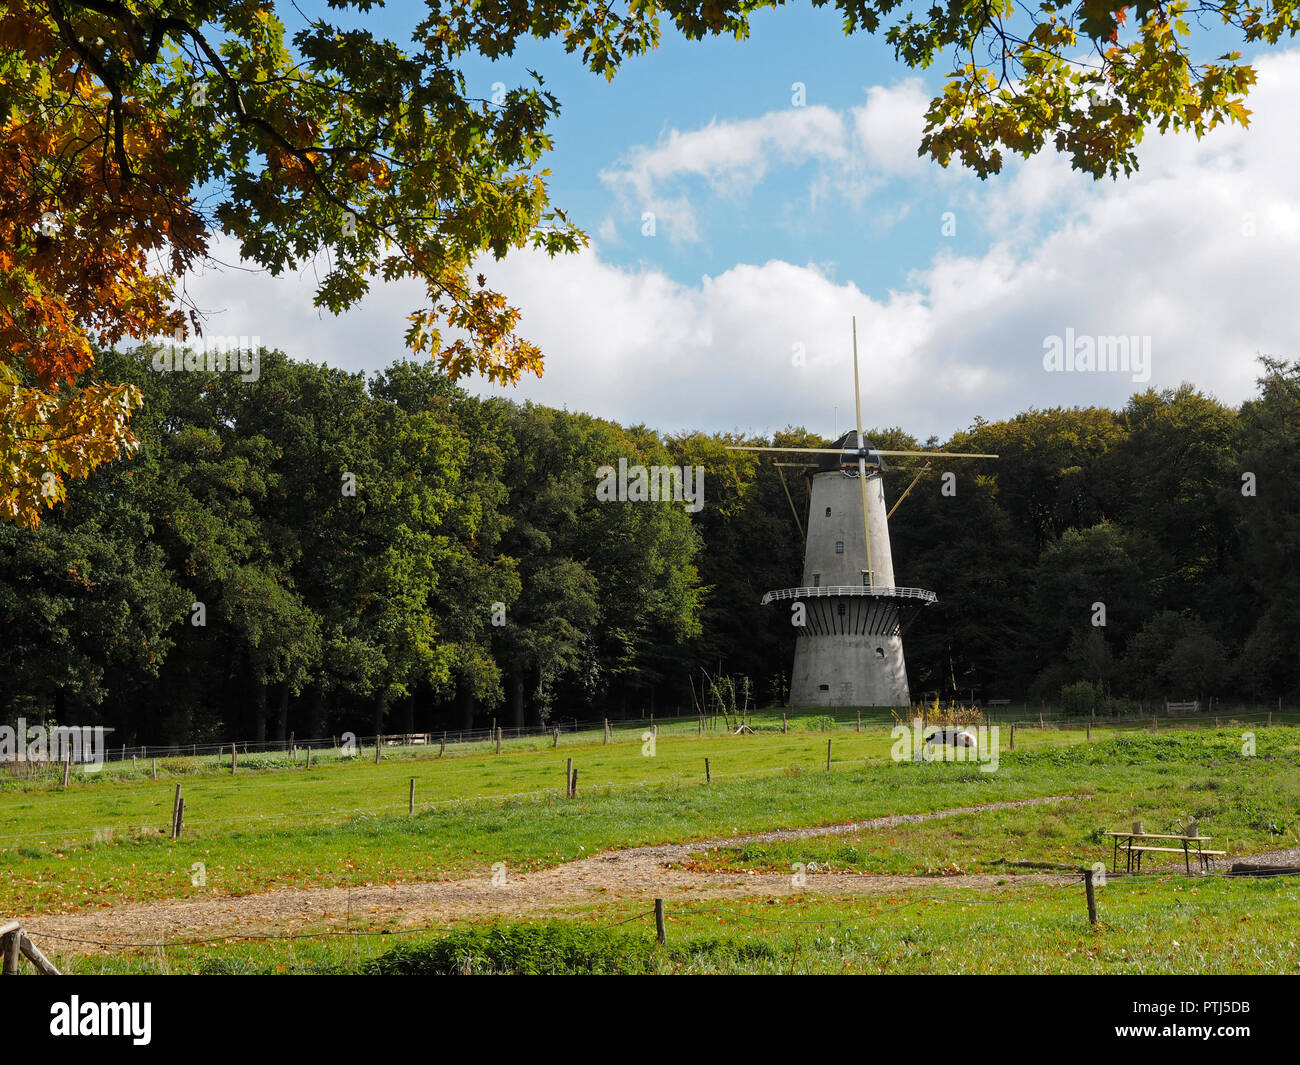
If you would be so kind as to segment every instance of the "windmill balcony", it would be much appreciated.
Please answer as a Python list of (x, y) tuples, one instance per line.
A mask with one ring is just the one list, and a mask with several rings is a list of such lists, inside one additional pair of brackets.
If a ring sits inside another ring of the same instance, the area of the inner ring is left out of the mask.
[(842, 586), (812, 586), (789, 588), (766, 592), (761, 600), (761, 605), (783, 600), (795, 600), (818, 597), (860, 596), (879, 598), (918, 599), (928, 604), (937, 601), (937, 595), (933, 591), (919, 588), (846, 585)]
[(847, 586), (807, 586), (770, 591), (760, 600), (764, 605), (781, 601), (802, 602), (805, 610), (799, 634), (801, 638), (829, 636), (855, 637), (868, 636), (900, 637), (924, 608), (938, 600), (934, 592), (918, 588)]

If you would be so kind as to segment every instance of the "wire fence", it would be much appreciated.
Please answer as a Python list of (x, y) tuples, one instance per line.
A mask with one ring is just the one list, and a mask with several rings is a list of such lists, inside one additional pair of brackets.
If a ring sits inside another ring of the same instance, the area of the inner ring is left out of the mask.
[[(444, 798), (401, 801), (330, 806), (307, 806), (293, 811), (294, 824), (326, 824), (359, 816), (392, 816), (404, 809), (409, 813), (448, 808), (567, 797), (564, 787), (551, 787), (517, 791), (484, 792)], [(69, 843), (102, 842), (111, 838), (141, 838), (166, 834), (170, 828), (147, 820), (157, 815), (145, 813), (129, 823), (62, 829), (50, 824), (33, 831), (0, 833), (0, 841), (42, 840)], [(606, 795), (624, 791), (710, 782), (715, 769), (719, 781), (786, 774), (789, 766), (779, 765), (733, 771), (709, 766), (707, 758), (704, 774), (676, 770), (663, 777), (628, 780), (585, 781), (585, 794)], [(192, 785), (207, 796), (236, 791), (251, 801), (296, 793), (298, 789), (325, 786), (317, 775), (290, 779), (279, 773), (257, 773), (233, 778), (229, 784), (218, 784), (214, 775), (204, 774)], [(692, 734), (717, 737), (717, 730), (711, 731), (709, 717), (678, 717), (656, 720), (650, 717), (627, 723), (616, 732), (610, 722), (601, 722), (605, 743), (616, 743), (618, 733), (634, 732), (639, 739), (648, 728), (656, 735), (662, 727), (679, 731), (669, 733), (683, 739)], [(1099, 735), (1149, 729), (1151, 724), (1141, 721), (1093, 723), (1091, 721), (1009, 723), (1010, 734), (1039, 725), (1059, 731), (1099, 731)], [(788, 731), (793, 738), (806, 740), (816, 724), (825, 732), (850, 732), (877, 733), (895, 726), (890, 722), (864, 722), (858, 719), (835, 720), (828, 718), (803, 719), (803, 727)], [(272, 823), (283, 820), (283, 813), (239, 814), (225, 817), (193, 816), (193, 807), (184, 822), (189, 829)], [(66, 792), (54, 789), (41, 800), (51, 811), (104, 801), (97, 790)], [(439, 769), (440, 784), (445, 784), (449, 774), (463, 773), (476, 778), (481, 771), (478, 764), (466, 764), (463, 768), (452, 765)], [(167, 787), (186, 780), (187, 762), (178, 767), (163, 763)], [(162, 783), (153, 764), (138, 768), (135, 783), (147, 788), (152, 766), (154, 779)], [(862, 765), (860, 753), (834, 759), (835, 768), (854, 768)], [(442, 751), (420, 746), (412, 748), (412, 759), (438, 758)], [(1202, 728), (1209, 722), (1205, 714), (1171, 719), (1174, 724), (1194, 722)], [(240, 762), (242, 769), (287, 769), (286, 763), (264, 764)], [(358, 754), (339, 761), (363, 765), (371, 760)], [(376, 744), (371, 736), (371, 750), (381, 756), (392, 748)], [(789, 722), (776, 722), (768, 734), (786, 732)], [(1270, 711), (1256, 711), (1264, 724), (1272, 724)], [(235, 770), (233, 758), (224, 764)], [(303, 759), (290, 764), (303, 768)], [(553, 740), (558, 734), (554, 728), (550, 734)], [(478, 788), (481, 780), (470, 781)], [(829, 757), (825, 768), (833, 767)]]
[[(491, 725), (484, 728), (363, 735), (344, 733), (326, 737), (276, 739), (152, 745), (105, 744), (97, 753), (81, 747), (72, 762), (123, 766), (129, 761), (136, 772), (157, 762), (213, 760), (224, 765), (245, 756), (247, 768), (288, 760), (294, 763), (320, 753), (336, 760), (363, 760), (367, 751), (410, 759), (464, 755), (483, 749), (550, 739), (555, 746), (590, 734), (609, 742), (618, 733), (667, 730), (671, 734), (714, 734), (733, 731), (760, 732), (788, 732), (795, 716), (794, 732), (887, 731), (916, 719), (930, 727), (930, 709), (917, 706), (883, 720), (875, 710), (864, 720), (860, 711), (809, 708), (777, 718), (774, 711), (690, 714), (626, 719), (554, 719), (542, 725), (520, 726)], [(1121, 731), (1300, 724), (1300, 711), (1223, 706), (1194, 713), (1169, 713), (1158, 708), (1122, 716), (1065, 716), (1027, 708), (954, 703), (955, 709), (979, 709), (986, 724), (1021, 730), (1083, 731), (1093, 729)], [(23, 778), (56, 779), (64, 772), (63, 759), (44, 754), (0, 760), (0, 774)]]

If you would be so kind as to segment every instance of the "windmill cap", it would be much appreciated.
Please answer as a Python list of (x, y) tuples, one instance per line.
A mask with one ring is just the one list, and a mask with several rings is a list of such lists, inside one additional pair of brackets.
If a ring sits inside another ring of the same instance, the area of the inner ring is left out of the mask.
[[(852, 452), (856, 455), (857, 445), (857, 430), (848, 430), (831, 443), (831, 447)], [(818, 472), (838, 472), (846, 464), (845, 460), (832, 455), (819, 455)], [(879, 457), (875, 457), (869, 460), (869, 466), (877, 466), (883, 470), (887, 468), (883, 459)], [(871, 441), (864, 435), (863, 441), (865, 447), (869, 448), (873, 447)], [(856, 470), (856, 458), (852, 463)]]

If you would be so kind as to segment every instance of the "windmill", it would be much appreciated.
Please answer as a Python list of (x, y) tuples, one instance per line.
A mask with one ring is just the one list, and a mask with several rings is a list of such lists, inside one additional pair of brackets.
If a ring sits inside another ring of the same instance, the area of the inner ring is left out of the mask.
[(901, 636), (922, 609), (938, 600), (934, 591), (895, 585), (882, 473), (888, 458), (997, 459), (996, 455), (922, 451), (881, 450), (870, 446), (863, 436), (855, 318), (853, 340), (856, 430), (843, 433), (830, 448), (803, 448), (734, 446), (729, 449), (815, 457), (805, 538), (804, 576), (800, 586), (769, 591), (762, 598), (762, 604), (789, 602), (799, 633), (790, 687), (790, 706), (910, 706), (910, 701)]

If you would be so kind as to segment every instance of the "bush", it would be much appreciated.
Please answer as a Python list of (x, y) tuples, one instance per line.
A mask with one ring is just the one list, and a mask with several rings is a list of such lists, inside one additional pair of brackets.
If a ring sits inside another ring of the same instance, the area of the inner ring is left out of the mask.
[(1065, 714), (1069, 716), (1088, 716), (1094, 713), (1100, 701), (1101, 694), (1096, 685), (1087, 681), (1081, 681), (1061, 687), (1061, 703)]
[(643, 934), (577, 926), (562, 921), (544, 924), (478, 927), (453, 932), (437, 942), (417, 945), (402, 944), (364, 965), (360, 971), (366, 975), (512, 975), (644, 974), (658, 971), (659, 959), (654, 943)]

